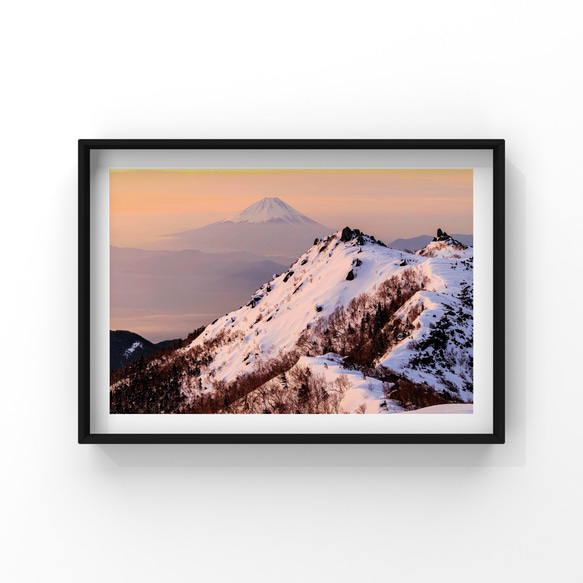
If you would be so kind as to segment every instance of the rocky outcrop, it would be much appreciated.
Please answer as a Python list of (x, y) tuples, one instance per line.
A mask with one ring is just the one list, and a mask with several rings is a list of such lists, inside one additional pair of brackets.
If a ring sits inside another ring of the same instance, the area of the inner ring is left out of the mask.
[(342, 231), (340, 239), (343, 242), (349, 242), (353, 237), (354, 233), (349, 227), (345, 227)]

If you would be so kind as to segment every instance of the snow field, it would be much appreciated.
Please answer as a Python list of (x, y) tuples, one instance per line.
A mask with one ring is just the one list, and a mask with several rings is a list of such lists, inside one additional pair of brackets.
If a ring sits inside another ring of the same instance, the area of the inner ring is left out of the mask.
[[(215, 380), (230, 382), (282, 351), (294, 350), (301, 335), (321, 318), (329, 317), (338, 306), (346, 306), (350, 300), (364, 293), (373, 294), (380, 283), (412, 267), (417, 270), (419, 277), (426, 276), (427, 285), (402, 306), (396, 315), (402, 319), (417, 313), (411, 333), (380, 359), (378, 363), (419, 383), (426, 383), (439, 390), (456, 388), (463, 400), (472, 400), (473, 394), (463, 388), (471, 382), (470, 358), (474, 350), (458, 350), (454, 344), (446, 356), (452, 364), (448, 369), (438, 371), (430, 366), (412, 367), (411, 360), (415, 353), (412, 342), (422, 343), (430, 337), (437, 323), (449, 314), (469, 314), (462, 323), (458, 323), (446, 332), (460, 344), (471, 341), (473, 330), (471, 312), (458, 297), (465, 287), (473, 290), (472, 248), (462, 249), (440, 242), (430, 243), (425, 249), (428, 256), (397, 251), (378, 244), (366, 236), (362, 245), (355, 240), (341, 242), (341, 233), (337, 232), (327, 238), (319, 240), (285, 272), (276, 276), (256, 291), (247, 304), (213, 322), (189, 347), (201, 346), (221, 333), (226, 334), (226, 340), (214, 353), (212, 362), (201, 372), (202, 385), (208, 389)], [(338, 355), (311, 356), (302, 356), (297, 366), (307, 366), (316, 374), (323, 374), (328, 383), (334, 383), (340, 375), (346, 375), (351, 384), (341, 401), (341, 411), (347, 413), (377, 413), (398, 412), (402, 410), (394, 401), (387, 400), (382, 393), (382, 381), (368, 377), (362, 378), (362, 373), (343, 368)], [(352, 280), (346, 279), (351, 270), (355, 276)]]

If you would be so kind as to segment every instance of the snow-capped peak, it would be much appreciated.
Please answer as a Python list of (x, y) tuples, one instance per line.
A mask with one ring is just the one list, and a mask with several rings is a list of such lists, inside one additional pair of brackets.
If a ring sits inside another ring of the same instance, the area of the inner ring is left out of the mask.
[(293, 224), (300, 224), (313, 221), (277, 197), (266, 197), (221, 222), (248, 223), (263, 223), (275, 220), (281, 220)]
[(429, 257), (440, 257), (452, 259), (466, 259), (473, 256), (473, 250), (464, 245), (459, 241), (455, 239), (444, 231), (438, 228), (437, 233), (433, 240), (422, 249), (416, 252), (417, 255)]

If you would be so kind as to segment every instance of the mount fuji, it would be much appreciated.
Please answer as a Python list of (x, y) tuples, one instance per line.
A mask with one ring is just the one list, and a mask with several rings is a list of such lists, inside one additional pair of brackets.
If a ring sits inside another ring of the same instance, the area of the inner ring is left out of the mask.
[(287, 257), (296, 257), (312, 244), (315, 238), (319, 238), (330, 234), (333, 230), (304, 215), (277, 197), (266, 197), (230, 217), (203, 227), (169, 235), (166, 238), (172, 249), (195, 249), (209, 253), (243, 251), (264, 255)]
[(237, 213), (231, 217), (219, 222), (224, 223), (252, 223), (256, 224), (265, 223), (273, 221), (282, 222), (298, 226), (319, 224), (299, 212), (289, 205), (277, 197), (270, 198), (266, 197)]

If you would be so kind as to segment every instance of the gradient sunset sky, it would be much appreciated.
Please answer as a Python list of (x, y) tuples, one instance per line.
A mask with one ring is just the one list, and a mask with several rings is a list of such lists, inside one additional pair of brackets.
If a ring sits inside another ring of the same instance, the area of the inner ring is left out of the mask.
[(348, 226), (359, 229), (388, 243), (394, 239), (412, 237), (424, 234), (433, 235), (438, 227), (450, 233), (473, 234), (473, 171), (469, 169), (385, 170), (352, 169), (332, 170), (293, 169), (255, 170), (168, 170), (110, 170), (110, 241), (113, 246), (149, 249), (164, 249), (164, 235), (200, 227), (228, 217), (265, 197), (279, 197), (300, 212), (332, 229), (339, 229)]

